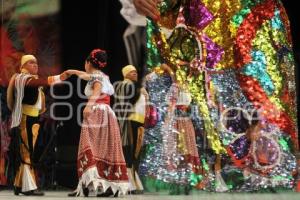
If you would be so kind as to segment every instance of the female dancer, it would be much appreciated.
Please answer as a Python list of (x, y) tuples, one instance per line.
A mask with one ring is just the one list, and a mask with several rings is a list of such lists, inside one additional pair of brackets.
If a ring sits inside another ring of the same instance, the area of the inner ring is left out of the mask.
[(78, 187), (74, 192), (69, 194), (69, 196), (79, 196), (81, 191), (83, 191), (84, 195), (88, 197), (89, 191), (96, 191), (97, 196), (108, 196), (113, 195), (116, 197), (119, 193), (126, 194), (129, 186), (125, 160), (123, 155), (119, 127), (115, 114), (110, 106), (110, 97), (115, 92), (108, 76), (103, 73), (100, 69), (106, 66), (106, 60), (107, 56), (105, 51), (100, 49), (94, 49), (87, 58), (85, 64), (85, 72), (76, 70), (68, 70), (67, 73), (76, 75), (80, 78), (88, 81), (85, 90), (85, 95), (89, 98), (83, 112), (83, 120), (80, 138), (77, 163), (79, 180)]

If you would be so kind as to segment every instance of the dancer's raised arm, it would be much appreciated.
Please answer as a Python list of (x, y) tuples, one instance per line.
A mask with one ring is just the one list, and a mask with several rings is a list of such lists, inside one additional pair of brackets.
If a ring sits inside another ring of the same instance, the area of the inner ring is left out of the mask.
[(83, 71), (77, 70), (67, 70), (66, 73), (70, 75), (77, 75), (78, 77), (87, 81), (91, 80), (91, 75), (88, 73)]

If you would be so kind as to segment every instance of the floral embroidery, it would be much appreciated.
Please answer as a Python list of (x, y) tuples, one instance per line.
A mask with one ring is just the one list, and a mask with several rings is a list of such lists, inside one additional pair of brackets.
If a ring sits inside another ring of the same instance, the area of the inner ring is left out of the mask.
[(81, 158), (80, 162), (80, 166), (79, 171), (82, 172), (83, 172), (83, 169), (87, 168), (85, 167), (88, 163), (88, 159), (86, 155), (83, 155), (85, 156)]
[(88, 84), (91, 85), (95, 82), (97, 81), (98, 82), (102, 82), (103, 80), (103, 76), (99, 74), (91, 74), (91, 80), (88, 81)]

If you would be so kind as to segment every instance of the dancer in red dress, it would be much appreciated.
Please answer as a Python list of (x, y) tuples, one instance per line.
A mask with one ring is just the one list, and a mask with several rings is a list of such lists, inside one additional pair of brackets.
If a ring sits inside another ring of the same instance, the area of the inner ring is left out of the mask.
[(79, 179), (78, 187), (74, 192), (69, 194), (69, 196), (79, 196), (82, 191), (86, 197), (90, 191), (95, 191), (98, 196), (109, 196), (111, 195), (118, 196), (118, 194), (126, 194), (129, 186), (126, 164), (123, 154), (119, 128), (116, 116), (110, 106), (110, 96), (114, 94), (114, 89), (110, 81), (108, 76), (103, 73), (100, 69), (106, 66), (106, 53), (104, 50), (94, 49), (90, 54), (86, 60), (85, 65), (86, 72), (74, 70), (68, 70), (68, 74), (75, 74), (80, 78), (88, 81), (85, 90), (85, 94), (88, 98), (88, 102), (83, 112), (83, 120), (80, 138), (77, 163), (77, 168)]

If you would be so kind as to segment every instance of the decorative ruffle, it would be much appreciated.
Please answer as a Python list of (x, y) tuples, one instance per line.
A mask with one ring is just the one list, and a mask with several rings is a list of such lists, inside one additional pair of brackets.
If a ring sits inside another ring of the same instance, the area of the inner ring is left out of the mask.
[(79, 196), (82, 192), (83, 194), (83, 186), (88, 186), (89, 190), (99, 194), (106, 192), (110, 187), (115, 195), (118, 190), (120, 195), (121, 194), (126, 195), (129, 190), (129, 182), (127, 181), (111, 181), (100, 177), (97, 170), (96, 166), (93, 166), (84, 172), (79, 180), (79, 182), (76, 190), (77, 194), (76, 196)]

